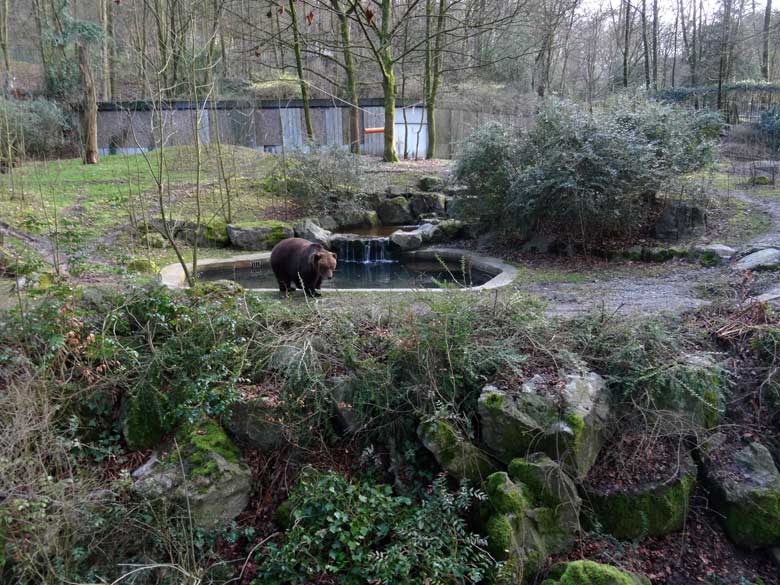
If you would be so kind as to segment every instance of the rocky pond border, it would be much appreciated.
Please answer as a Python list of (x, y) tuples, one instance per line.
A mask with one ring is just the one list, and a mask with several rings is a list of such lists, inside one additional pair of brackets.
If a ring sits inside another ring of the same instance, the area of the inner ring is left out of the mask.
[[(434, 247), (403, 253), (400, 258), (427, 261), (435, 261), (439, 258), (444, 261), (459, 262), (464, 258), (475, 268), (494, 276), (489, 281), (479, 286), (472, 287), (452, 288), (368, 288), (353, 289), (347, 288), (322, 289), (323, 294), (331, 294), (339, 292), (437, 292), (457, 290), (466, 291), (492, 290), (504, 287), (514, 282), (518, 275), (518, 269), (510, 264), (496, 258), (484, 256), (465, 250), (454, 248), (442, 248)], [(222, 259), (203, 259), (198, 262), (198, 269), (207, 271), (234, 267), (239, 268), (248, 268), (257, 263), (268, 263), (270, 259), (270, 251), (250, 254), (244, 254)], [(160, 282), (170, 288), (187, 288), (184, 272), (179, 262), (163, 267), (160, 273)], [(259, 292), (277, 292), (278, 288), (253, 288), (248, 290)]]

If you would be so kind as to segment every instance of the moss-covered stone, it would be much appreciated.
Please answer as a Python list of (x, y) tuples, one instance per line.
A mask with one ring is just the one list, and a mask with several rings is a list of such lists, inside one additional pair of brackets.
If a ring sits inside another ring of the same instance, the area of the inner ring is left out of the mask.
[(465, 438), (451, 422), (443, 420), (436, 420), (422, 423), (418, 428), (418, 436), (427, 449), (432, 453), (441, 467), (456, 479), (466, 478), (473, 482), (478, 484), (496, 470), (494, 465), (488, 456)]
[(543, 581), (543, 585), (650, 585), (650, 581), (646, 577), (622, 571), (614, 567), (587, 560), (581, 560), (563, 564), (557, 565), (550, 569), (547, 580)]
[(725, 385), (722, 366), (709, 354), (704, 352), (684, 354), (668, 371), (670, 375), (656, 377), (654, 384), (649, 387), (648, 394), (653, 409), (668, 411), (668, 416), (673, 415), (684, 424), (693, 426), (696, 430), (701, 429), (710, 430), (719, 424), (724, 406), (723, 389)]
[(203, 419), (179, 429), (174, 440), (167, 445), (164, 455), (157, 460), (153, 458), (133, 474), (135, 481), (133, 488), (136, 493), (148, 499), (164, 499), (171, 500), (185, 508), (196, 526), (211, 529), (226, 525), (246, 508), (251, 490), (251, 471), (243, 462), (239, 451), (216, 422), (209, 419)]
[(164, 237), (160, 234), (156, 232), (151, 231), (144, 234), (144, 242), (148, 247), (158, 249), (162, 249), (166, 247), (167, 243)]
[(402, 196), (384, 200), (380, 202), (376, 210), (380, 221), (385, 225), (402, 225), (412, 223), (413, 217), (409, 202), (406, 198)]
[(210, 477), (219, 471), (218, 462), (211, 456), (215, 453), (229, 463), (238, 464), (240, 457), (240, 452), (217, 423), (210, 419), (206, 419), (196, 424), (183, 426), (176, 434), (177, 441), (184, 446), (190, 473), (193, 478), (202, 477)]
[(749, 184), (753, 186), (767, 186), (772, 184), (772, 181), (770, 177), (763, 175), (753, 175), (749, 180)]
[(230, 241), (227, 228), (227, 223), (221, 219), (214, 219), (205, 226), (204, 237), (207, 243), (214, 246), (221, 247), (229, 245)]
[(437, 227), (439, 228), (444, 238), (450, 240), (459, 238), (464, 236), (467, 230), (467, 227), (465, 223), (459, 220), (449, 219), (440, 222)]
[(157, 391), (152, 388), (144, 386), (135, 394), (127, 398), (123, 409), (122, 424), (123, 436), (128, 447), (132, 450), (138, 450), (150, 448), (157, 446), (167, 431), (163, 422), (163, 412)]
[(492, 386), (487, 386), (483, 389), (478, 404), (483, 441), (492, 454), (507, 465), (514, 459), (536, 451), (546, 452), (553, 460), (560, 462), (575, 478), (584, 478), (595, 461), (603, 443), (608, 420), (610, 416), (606, 386), (602, 378), (593, 372), (569, 375), (560, 397), (562, 405), (554, 393), (532, 388), (507, 393)]
[(227, 225), (227, 231), (231, 245), (237, 248), (253, 251), (269, 250), (282, 240), (293, 237), (294, 231), (291, 224), (274, 220), (258, 221)]
[(129, 261), (126, 266), (127, 271), (132, 273), (151, 274), (159, 273), (160, 270), (156, 263), (152, 260), (144, 258), (136, 258)]
[(418, 183), (421, 190), (428, 192), (437, 191), (441, 191), (445, 186), (445, 182), (443, 178), (438, 176), (432, 175), (428, 175), (420, 178)]
[[(735, 544), (750, 549), (780, 546), (780, 474), (768, 449), (759, 443), (751, 443), (730, 455), (723, 453), (725, 439), (724, 435), (714, 435), (703, 448), (702, 464), (712, 495), (712, 502), (721, 515), (726, 533)], [(723, 464), (723, 457), (733, 459), (728, 466)], [(721, 451), (717, 458), (711, 454)]]
[(673, 481), (649, 484), (637, 487), (602, 491), (586, 488), (585, 495), (598, 522), (605, 531), (620, 539), (635, 539), (646, 536), (658, 536), (681, 530), (685, 523), (689, 508), (689, 502), (696, 480), (696, 467), (689, 454), (683, 458), (677, 477)]

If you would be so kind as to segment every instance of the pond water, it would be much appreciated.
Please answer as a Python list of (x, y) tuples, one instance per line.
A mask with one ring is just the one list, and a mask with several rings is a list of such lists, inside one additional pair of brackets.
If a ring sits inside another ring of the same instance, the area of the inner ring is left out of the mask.
[[(492, 274), (467, 266), (464, 273), (460, 264), (450, 263), (441, 264), (436, 261), (412, 261), (367, 263), (349, 262), (339, 262), (333, 280), (323, 282), (323, 289), (387, 289), (410, 288), (471, 287), (484, 284), (493, 278)], [(246, 288), (279, 288), (269, 265), (263, 264), (255, 267), (237, 268), (215, 268), (200, 273), (200, 278), (206, 281), (212, 281), (224, 279), (236, 281)]]

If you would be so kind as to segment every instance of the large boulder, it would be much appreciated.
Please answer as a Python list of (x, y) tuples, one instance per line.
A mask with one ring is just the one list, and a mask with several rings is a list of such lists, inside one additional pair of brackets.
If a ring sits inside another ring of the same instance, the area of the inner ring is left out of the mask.
[(195, 526), (206, 529), (218, 528), (226, 525), (240, 514), (247, 506), (251, 492), (251, 471), (243, 461), (240, 452), (216, 422), (206, 419), (180, 429), (176, 436), (176, 442), (168, 447), (165, 454), (159, 457), (155, 455), (133, 474), (133, 491), (145, 499), (168, 499), (178, 504), (190, 517)]
[(329, 248), (330, 242), (331, 232), (320, 227), (315, 220), (309, 219), (305, 219), (298, 222), (293, 225), (293, 230), (296, 237), (302, 238)]
[(270, 220), (249, 223), (229, 225), (227, 229), (230, 240), (232, 246), (240, 249), (254, 251), (270, 250), (278, 243), (283, 240), (294, 236), (294, 232), (292, 226), (283, 222)]
[(549, 571), (542, 585), (650, 585), (650, 580), (645, 576), (622, 571), (612, 566), (598, 563), (588, 560), (580, 560), (553, 566)]
[[(333, 214), (333, 218), (339, 229), (344, 229), (376, 226), (379, 222), (379, 218), (376, 212), (372, 210), (354, 209), (340, 209)], [(321, 223), (322, 228), (326, 226)], [(326, 229), (334, 229), (329, 227)]]
[(240, 444), (264, 451), (269, 451), (280, 447), (285, 444), (284, 428), (276, 411), (274, 402), (270, 397), (261, 396), (237, 401), (230, 406), (224, 417), (225, 426), (228, 431)]
[(695, 485), (697, 468), (690, 454), (685, 454), (676, 468), (674, 476), (663, 481), (657, 481), (635, 485), (621, 485), (608, 489), (598, 489), (586, 484), (584, 488), (585, 498), (590, 505), (594, 515), (598, 522), (605, 531), (620, 539), (634, 539), (645, 536), (658, 536), (681, 530), (684, 526), (689, 510), (689, 501)]
[(387, 199), (379, 203), (377, 210), (378, 217), (382, 224), (389, 225), (401, 225), (413, 223), (413, 218), (409, 202), (403, 195), (389, 199)]
[(767, 248), (752, 253), (745, 256), (732, 265), (732, 269), (736, 271), (741, 271), (750, 270), (754, 271), (765, 270), (771, 270), (780, 268), (780, 249), (774, 248)]
[[(167, 223), (168, 230), (173, 237), (186, 241), (189, 245), (194, 245), (196, 241), (200, 245), (216, 247), (224, 247), (229, 245), (228, 226), (223, 220), (216, 218), (208, 222), (203, 222), (199, 226), (197, 222), (186, 220), (168, 220)], [(160, 234), (165, 235), (165, 224), (161, 218), (153, 218), (148, 221), (149, 226)]]
[(163, 411), (158, 392), (152, 387), (143, 385), (134, 394), (125, 396), (120, 409), (120, 421), (124, 440), (130, 450), (138, 450), (156, 447), (160, 442), (167, 431), (163, 421)]
[(418, 183), (421, 190), (425, 192), (440, 191), (445, 188), (446, 183), (443, 177), (432, 175), (428, 175), (420, 178)]
[(417, 433), (422, 443), (433, 455), (441, 467), (456, 479), (468, 479), (476, 484), (480, 484), (491, 474), (496, 471), (496, 467), (488, 456), (466, 438), (451, 422), (444, 420), (434, 420), (422, 423), (418, 428)]
[(709, 439), (702, 450), (702, 460), (705, 476), (711, 491), (712, 503), (721, 515), (725, 530), (730, 539), (739, 546), (750, 549), (780, 546), (780, 475), (769, 450), (762, 444), (753, 442), (736, 450), (728, 444), (724, 434), (718, 433)]
[(706, 213), (704, 209), (699, 206), (680, 201), (674, 201), (667, 204), (657, 221), (654, 227), (655, 237), (662, 240), (676, 240), (694, 231), (696, 227), (703, 226), (706, 222)]
[(451, 240), (463, 237), (467, 234), (468, 226), (462, 221), (454, 219), (449, 219), (438, 222), (437, 226), (441, 233), (443, 238)]
[(508, 392), (491, 385), (485, 387), (480, 396), (478, 404), (483, 443), (498, 460), (507, 463), (518, 457), (523, 457), (535, 451), (542, 451), (563, 465), (576, 478), (583, 479), (595, 461), (606, 437), (610, 414), (607, 389), (602, 377), (592, 372), (566, 375), (564, 386), (559, 393), (538, 375), (519, 388)]
[(390, 240), (393, 245), (402, 251), (411, 251), (419, 249), (423, 243), (423, 239), (419, 230), (408, 231), (398, 230), (390, 235)]
[(545, 561), (550, 555), (563, 553), (571, 548), (579, 528), (578, 518), (580, 503), (574, 483), (562, 472), (559, 466), (543, 455), (536, 455), (527, 459), (514, 461), (510, 466), (509, 473), (497, 472), (489, 476), (486, 483), (487, 500), (482, 507), (484, 529), (487, 535), (489, 549), (494, 558), (505, 561), (500, 582), (528, 583), (541, 569)]
[(410, 200), (410, 206), (412, 213), (416, 216), (433, 213), (433, 214), (442, 215), (445, 213), (446, 203), (446, 199), (444, 195), (440, 193), (417, 193), (412, 196)]

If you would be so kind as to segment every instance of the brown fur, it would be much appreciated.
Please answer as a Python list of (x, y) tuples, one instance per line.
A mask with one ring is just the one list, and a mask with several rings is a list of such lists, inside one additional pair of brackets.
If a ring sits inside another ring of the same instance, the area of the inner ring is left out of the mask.
[(326, 250), (322, 245), (300, 238), (288, 238), (278, 243), (272, 250), (270, 260), (272, 269), (279, 285), (280, 291), (286, 295), (297, 286), (302, 286), (307, 295), (319, 296), (318, 290), (321, 286), (323, 278), (332, 279), (337, 263), (336, 255)]

